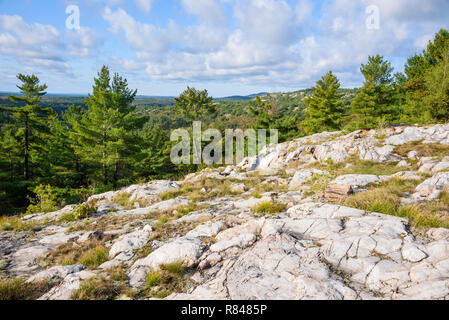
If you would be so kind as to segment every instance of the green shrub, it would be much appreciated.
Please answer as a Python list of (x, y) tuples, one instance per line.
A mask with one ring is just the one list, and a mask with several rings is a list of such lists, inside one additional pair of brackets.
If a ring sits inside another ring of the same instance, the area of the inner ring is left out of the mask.
[(62, 215), (59, 219), (59, 222), (72, 222), (88, 218), (89, 216), (97, 212), (95, 208), (95, 205), (91, 203), (86, 203), (78, 205), (71, 213), (70, 213)]
[(43, 185), (41, 184), (33, 189), (33, 193), (36, 194), (34, 198), (29, 197), (30, 203), (31, 203), (28, 207), (26, 211), (25, 215), (36, 213), (43, 213), (57, 211), (59, 208), (58, 204), (56, 191), (52, 189), (51, 185)]

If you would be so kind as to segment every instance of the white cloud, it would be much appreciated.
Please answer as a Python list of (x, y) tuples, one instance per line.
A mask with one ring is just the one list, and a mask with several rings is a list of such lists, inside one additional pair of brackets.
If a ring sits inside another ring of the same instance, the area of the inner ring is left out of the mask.
[[(442, 0), (430, 0), (424, 3), (420, 0), (323, 0), (319, 7), (313, 0), (299, 0), (295, 2), (283, 0), (178, 0), (186, 14), (196, 18), (193, 24), (186, 25), (170, 20), (160, 26), (147, 21), (137, 21), (127, 9), (106, 7), (102, 16), (110, 24), (110, 29), (120, 40), (122, 36), (136, 54), (134, 58), (119, 57), (117, 61), (128, 71), (145, 70), (150, 79), (193, 81), (232, 81), (250, 84), (291, 87), (309, 87), (331, 68), (340, 77), (344, 86), (358, 86), (362, 79), (359, 69), (361, 64), (367, 61), (368, 55), (381, 54), (399, 61), (422, 49), (439, 28), (448, 26), (444, 11), (449, 8), (449, 2)], [(366, 27), (367, 14), (364, 9), (369, 5), (377, 5), (380, 10), (380, 30), (371, 30)], [(142, 9), (149, 13), (153, 1), (148, 1)], [(0, 41), (11, 42), (15, 41), (5, 34)], [(116, 6), (122, 4), (120, 0), (107, 2)]]
[(43, 25), (38, 23), (28, 24), (20, 16), (16, 15), (11, 16), (7, 15), (0, 15), (0, 53), (16, 58), (23, 64), (29, 66), (44, 67), (56, 72), (61, 73), (69, 72), (70, 67), (58, 53), (63, 47), (60, 37), (60, 33), (52, 26), (48, 25)]
[(226, 17), (223, 9), (217, 1), (213, 0), (181, 0), (182, 4), (184, 8), (187, 13), (198, 17), (201, 23), (205, 23), (209, 25), (222, 25), (226, 23)]
[(152, 6), (152, 4), (153, 0), (135, 0), (137, 7), (144, 11), (144, 12), (149, 13), (150, 13)]
[(21, 16), (15, 15), (0, 15), (0, 53), (12, 57), (17, 60), (20, 64), (36, 70), (50, 70), (56, 73), (67, 74), (72, 72), (71, 67), (68, 61), (68, 56), (83, 57), (92, 56), (96, 48), (101, 44), (102, 40), (93, 29), (84, 27), (76, 31), (69, 31), (63, 36), (53, 25), (45, 25), (37, 23), (26, 23)]
[(97, 48), (104, 42), (103, 38), (98, 35), (92, 28), (86, 27), (82, 27), (78, 30), (71, 30), (67, 31), (66, 37), (68, 42), (68, 52), (71, 56), (78, 57), (89, 57), (93, 56)]

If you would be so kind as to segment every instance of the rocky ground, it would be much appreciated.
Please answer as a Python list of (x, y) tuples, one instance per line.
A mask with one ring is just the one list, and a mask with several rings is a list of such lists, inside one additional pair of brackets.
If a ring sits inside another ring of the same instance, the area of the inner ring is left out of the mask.
[(59, 211), (2, 220), (0, 235), (0, 298), (21, 298), (21, 294), (5, 296), (4, 290), (26, 290), (26, 297), (44, 299), (146, 299), (156, 298), (175, 299), (449, 299), (449, 153), (449, 124), (428, 127), (406, 127), (367, 131), (322, 133), (263, 149), (258, 158), (248, 158), (238, 165), (206, 170), (186, 177), (184, 181), (154, 181), (91, 197), (83, 204), (65, 207)]

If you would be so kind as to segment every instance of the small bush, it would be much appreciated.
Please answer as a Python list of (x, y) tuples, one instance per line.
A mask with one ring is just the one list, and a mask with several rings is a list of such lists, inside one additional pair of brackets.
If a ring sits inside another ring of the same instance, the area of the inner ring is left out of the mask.
[(105, 236), (104, 239), (88, 241), (78, 244), (74, 242), (70, 242), (62, 244), (53, 249), (45, 255), (38, 259), (38, 264), (45, 268), (52, 266), (63, 265), (84, 264), (90, 268), (94, 268), (99, 265), (108, 260), (108, 250), (103, 245), (103, 243), (111, 240), (111, 236)]
[(441, 193), (439, 199), (442, 203), (448, 206), (449, 206), (449, 191), (444, 191), (442, 192)]
[(266, 214), (273, 214), (282, 212), (286, 210), (286, 206), (285, 204), (272, 201), (264, 201), (259, 204), (253, 208), (254, 212)]
[(358, 193), (349, 197), (344, 204), (346, 206), (352, 207), (367, 211), (374, 212), (382, 213), (391, 215), (395, 213), (400, 203), (400, 199), (390, 188), (383, 187), (377, 188), (364, 192)]
[(72, 222), (88, 218), (89, 216), (97, 212), (95, 208), (95, 205), (91, 203), (86, 203), (78, 205), (71, 213), (69, 213), (61, 216), (58, 220), (60, 222)]
[(181, 216), (183, 216), (195, 211), (197, 211), (199, 208), (199, 206), (194, 203), (190, 203), (189, 205), (185, 206), (178, 207), (177, 209), (176, 209)]
[[(434, 202), (425, 202), (421, 204), (413, 205), (401, 205), (399, 194), (401, 187), (393, 184), (388, 187), (380, 187), (350, 196), (344, 203), (345, 206), (352, 207), (367, 211), (392, 215), (408, 219), (415, 227), (422, 228), (449, 228), (449, 216), (447, 212), (443, 213), (444, 210), (447, 210), (447, 206), (440, 201)], [(408, 187), (405, 183), (402, 187), (404, 188)]]
[(57, 211), (59, 208), (57, 199), (57, 195), (50, 185), (39, 185), (33, 189), (33, 192), (36, 196), (33, 198), (29, 198), (31, 204), (28, 207), (25, 215), (36, 213), (43, 213)]

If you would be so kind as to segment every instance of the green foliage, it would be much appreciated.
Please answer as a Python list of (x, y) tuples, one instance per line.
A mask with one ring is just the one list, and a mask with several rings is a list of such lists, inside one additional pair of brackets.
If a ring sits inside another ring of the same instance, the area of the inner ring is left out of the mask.
[[(292, 139), (298, 135), (298, 118), (296, 115), (288, 116), (283, 115), (279, 109), (277, 96), (269, 96), (270, 102), (264, 102), (260, 96), (256, 96), (255, 105), (249, 105), (248, 110), (251, 117), (255, 119), (255, 123), (251, 127), (256, 130), (261, 129), (269, 130), (270, 129), (275, 129), (279, 131), (279, 142), (283, 142), (289, 139)], [(270, 143), (269, 137), (267, 137), (266, 144)], [(260, 146), (257, 148), (261, 149)]]
[(400, 196), (401, 192), (413, 190), (413, 182), (404, 182), (394, 181), (383, 185), (379, 186), (367, 191), (350, 196), (345, 202), (344, 205), (372, 212), (377, 212), (392, 215), (409, 219), (415, 227), (424, 228), (449, 228), (449, 219), (446, 213), (439, 213), (446, 205), (436, 202), (427, 202), (417, 205), (400, 205)]
[(253, 208), (254, 212), (266, 214), (271, 214), (280, 213), (286, 210), (286, 206), (285, 204), (272, 201), (264, 201), (257, 205)]
[(78, 289), (74, 291), (71, 298), (74, 300), (112, 300), (119, 296), (122, 292), (124, 290), (123, 285), (111, 279), (108, 279), (104, 277), (98, 278), (100, 279), (92, 278), (88, 279), (83, 282)]
[(59, 222), (72, 222), (88, 218), (89, 216), (97, 212), (95, 208), (94, 204), (88, 203), (84, 203), (79, 205), (70, 213), (63, 215), (59, 218)]
[(138, 118), (133, 112), (135, 108), (131, 106), (137, 92), (128, 89), (127, 80), (116, 74), (111, 79), (108, 67), (104, 66), (94, 81), (93, 93), (89, 95), (85, 102), (88, 107), (87, 112), (80, 114), (77, 121), (73, 123), (73, 129), (70, 133), (70, 137), (74, 142), (74, 152), (88, 167), (85, 173), (91, 183), (101, 183), (105, 185), (112, 184), (116, 189), (120, 179), (128, 174), (132, 174), (132, 167), (134, 163), (134, 159), (139, 153), (140, 138), (135, 131), (143, 126), (142, 118)]
[(175, 274), (179, 274), (181, 275), (185, 273), (186, 271), (186, 269), (181, 262), (175, 262), (173, 263), (160, 265), (161, 270), (164, 270), (171, 273)]
[(28, 283), (23, 279), (14, 279), (12, 280), (0, 281), (0, 301), (11, 300), (9, 301), (18, 300), (34, 300), (38, 298), (44, 294), (51, 289), (50, 284), (46, 282), (32, 283)]
[(302, 125), (306, 134), (311, 134), (324, 131), (335, 131), (340, 129), (344, 120), (345, 110), (344, 105), (344, 101), (342, 100), (343, 94), (338, 91), (340, 84), (337, 78), (333, 75), (332, 71), (330, 71), (321, 78), (313, 89), (313, 95), (305, 99), (304, 101), (307, 107), (305, 111), (306, 118), (302, 123)]
[(364, 75), (365, 81), (363, 86), (352, 102), (352, 110), (357, 124), (359, 128), (367, 129), (376, 128), (380, 118), (385, 117), (387, 121), (392, 121), (395, 117), (394, 111), (391, 107), (393, 102), (393, 90), (392, 83), (393, 79), (391, 74), (393, 70), (390, 63), (384, 60), (383, 56), (378, 55), (374, 56), (370, 56), (366, 65), (362, 65), (360, 72)]
[(1, 217), (0, 218), (0, 231), (38, 231), (42, 228), (41, 227), (38, 223), (34, 222), (25, 222), (21, 219), (17, 217), (9, 217), (3, 216)]
[(98, 246), (86, 252), (82, 255), (79, 261), (82, 264), (86, 266), (91, 268), (95, 268), (99, 266), (105, 262), (108, 261), (109, 257), (109, 250), (102, 246)]
[(59, 209), (57, 201), (57, 196), (55, 192), (50, 185), (40, 185), (33, 188), (33, 192), (36, 196), (30, 199), (31, 204), (27, 208), (26, 214), (39, 213), (43, 213), (56, 211)]
[(164, 298), (168, 296), (174, 292), (181, 293), (186, 292), (190, 285), (189, 277), (185, 275), (186, 271), (181, 263), (173, 263), (166, 265), (161, 265), (160, 270), (151, 272), (147, 275), (146, 280), (144, 291), (145, 295), (149, 297)]
[(447, 74), (449, 49), (449, 31), (441, 29), (435, 36), (433, 41), (429, 42), (425, 50), (420, 54), (415, 55), (409, 58), (405, 66), (405, 72), (408, 79), (404, 85), (406, 92), (406, 103), (403, 109), (404, 119), (419, 123), (429, 123), (435, 121), (448, 121), (448, 80), (449, 74)]
[(199, 121), (202, 116), (206, 114), (212, 114), (216, 112), (215, 105), (213, 101), (213, 98), (208, 96), (207, 90), (200, 91), (194, 88), (187, 87), (187, 88), (179, 97), (175, 98), (175, 102), (176, 110), (177, 114), (181, 115), (191, 121)]

